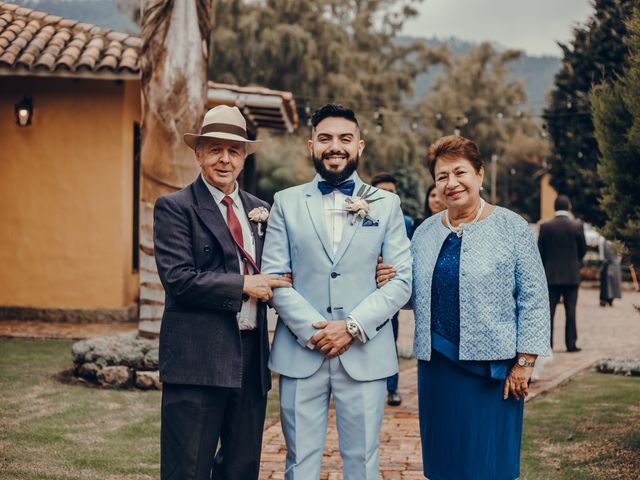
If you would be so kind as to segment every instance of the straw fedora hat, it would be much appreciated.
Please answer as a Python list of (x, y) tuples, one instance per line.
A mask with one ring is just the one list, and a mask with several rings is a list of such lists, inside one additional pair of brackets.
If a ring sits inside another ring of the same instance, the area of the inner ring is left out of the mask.
[(208, 110), (204, 117), (200, 133), (185, 133), (183, 137), (185, 142), (190, 148), (195, 149), (200, 138), (214, 138), (237, 141), (245, 143), (247, 155), (255, 153), (259, 147), (262, 141), (248, 139), (245, 119), (237, 107), (231, 107), (224, 105), (220, 105)]

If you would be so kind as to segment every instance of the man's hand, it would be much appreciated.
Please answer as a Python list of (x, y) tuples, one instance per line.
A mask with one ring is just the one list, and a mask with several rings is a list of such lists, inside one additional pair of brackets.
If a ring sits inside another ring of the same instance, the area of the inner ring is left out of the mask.
[(256, 275), (244, 275), (244, 280), (243, 293), (251, 297), (265, 302), (271, 299), (273, 295), (272, 289), (277, 288), (287, 288), (292, 286), (292, 282), (282, 275), (272, 275), (258, 274)]
[(328, 358), (333, 358), (347, 351), (353, 341), (353, 337), (348, 332), (346, 328), (346, 321), (341, 321), (336, 320), (332, 321), (323, 321), (314, 323), (313, 327), (321, 330), (312, 337), (311, 342)]
[(376, 283), (378, 288), (380, 288), (390, 281), (389, 280), (396, 276), (396, 271), (394, 267), (390, 265), (383, 263), (383, 259), (380, 255), (378, 258), (378, 263), (376, 271)]
[(503, 392), (503, 397), (505, 401), (508, 398), (509, 392), (518, 400), (529, 395), (529, 381), (533, 372), (533, 367), (523, 367), (516, 364), (510, 370), (505, 381)]

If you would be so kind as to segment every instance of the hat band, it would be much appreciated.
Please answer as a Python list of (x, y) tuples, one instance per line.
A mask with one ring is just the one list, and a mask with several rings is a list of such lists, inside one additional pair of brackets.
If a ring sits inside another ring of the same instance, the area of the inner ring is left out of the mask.
[(235, 125), (228, 124), (222, 123), (212, 123), (203, 126), (201, 130), (201, 135), (208, 133), (224, 133), (237, 135), (245, 139), (249, 139), (248, 138), (246, 130), (242, 128)]

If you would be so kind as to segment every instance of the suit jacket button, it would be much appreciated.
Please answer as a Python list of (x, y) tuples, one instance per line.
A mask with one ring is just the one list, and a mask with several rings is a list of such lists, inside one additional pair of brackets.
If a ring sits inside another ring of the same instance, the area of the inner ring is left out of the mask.
[(326, 308), (328, 309), (326, 309), (327, 313), (331, 313), (332, 311), (331, 307), (330, 306)]
[(338, 273), (334, 272), (331, 273), (331, 278), (335, 279), (338, 275)]

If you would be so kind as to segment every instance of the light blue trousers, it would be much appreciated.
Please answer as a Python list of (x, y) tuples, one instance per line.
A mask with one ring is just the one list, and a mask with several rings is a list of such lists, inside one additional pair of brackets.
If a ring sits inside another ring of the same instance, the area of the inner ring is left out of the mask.
[(343, 480), (379, 480), (379, 433), (383, 417), (386, 388), (386, 379), (360, 382), (353, 379), (345, 372), (339, 358), (325, 359), (319, 370), (310, 377), (300, 379), (280, 376), (280, 399), (282, 428), (287, 446), (285, 480), (308, 480), (319, 479), (327, 429), (330, 398), (333, 394), (341, 457), (343, 461)]

